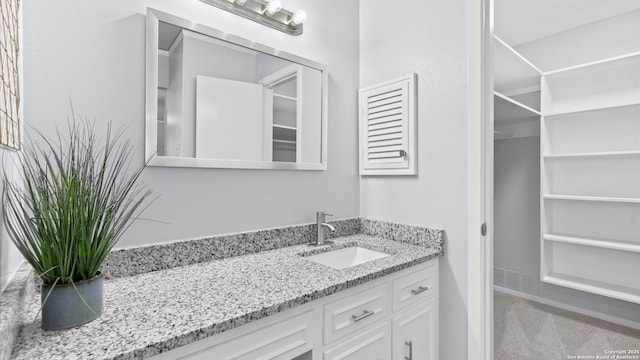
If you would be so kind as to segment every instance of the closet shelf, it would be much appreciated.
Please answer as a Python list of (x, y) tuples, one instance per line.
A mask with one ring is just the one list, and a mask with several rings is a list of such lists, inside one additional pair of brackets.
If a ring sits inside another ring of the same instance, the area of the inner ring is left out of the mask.
[(505, 132), (498, 130), (494, 130), (494, 138), (498, 140), (502, 139), (506, 139), (513, 138), (513, 133)]
[(640, 150), (633, 150), (631, 151), (619, 151), (597, 152), (574, 153), (556, 154), (547, 154), (542, 157), (549, 159), (575, 158), (603, 157), (612, 157), (635, 156), (640, 156)]
[(575, 244), (586, 246), (603, 248), (626, 251), (635, 252), (640, 252), (640, 243), (635, 244), (627, 242), (618, 242), (609, 240), (593, 239), (583, 238), (568, 236), (545, 234), (543, 236), (544, 240), (556, 242)]
[(274, 143), (285, 144), (290, 144), (295, 145), (296, 143), (296, 141), (286, 140), (274, 139), (273, 141)]
[(633, 198), (611, 197), (583, 196), (565, 195), (554, 195), (546, 194), (542, 197), (545, 199), (554, 200), (563, 200), (580, 201), (601, 202), (624, 203), (640, 203), (640, 198)]
[(573, 78), (583, 74), (591, 76), (601, 70), (610, 68), (610, 64), (624, 62), (633, 64), (638, 59), (633, 59), (636, 57), (640, 57), (640, 51), (610, 58), (595, 61), (578, 65), (572, 66), (543, 73), (544, 76), (570, 77)]
[(540, 79), (542, 72), (520, 54), (499, 38), (494, 36), (493, 46), (494, 50), (494, 85), (495, 89), (510, 96), (532, 92), (540, 90)]
[(637, 289), (620, 286), (602, 282), (559, 274), (557, 274), (552, 272), (543, 276), (542, 281), (547, 283), (583, 291), (636, 303), (640, 303), (640, 291)]
[(540, 112), (533, 109), (510, 98), (494, 90), (494, 121), (496, 124), (513, 123), (520, 123), (535, 120), (539, 120)]
[(542, 88), (546, 90), (542, 97), (542, 101), (545, 115), (567, 113), (600, 108), (623, 106), (640, 102), (640, 52), (628, 55), (600, 61), (551, 72), (545, 73), (542, 79)]
[(296, 128), (294, 127), (274, 124), (273, 127), (273, 136), (274, 140), (284, 140), (291, 141), (295, 142), (296, 138)]
[(560, 117), (566, 115), (576, 114), (593, 112), (605, 110), (611, 110), (628, 107), (640, 106), (640, 102), (632, 102), (617, 104), (598, 107), (592, 107), (567, 111), (563, 111), (550, 113), (542, 113), (546, 120), (552, 120), (556, 117)]
[(289, 112), (295, 112), (297, 108), (297, 99), (292, 97), (273, 93), (273, 106), (274, 110), (278, 111)]

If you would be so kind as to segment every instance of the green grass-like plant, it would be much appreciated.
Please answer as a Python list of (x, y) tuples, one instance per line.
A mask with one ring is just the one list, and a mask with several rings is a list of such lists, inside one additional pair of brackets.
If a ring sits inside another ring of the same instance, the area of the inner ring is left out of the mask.
[(70, 284), (94, 278), (98, 272), (99, 268), (122, 234), (147, 206), (151, 191), (136, 183), (146, 164), (132, 166), (133, 147), (129, 139), (123, 139), (124, 131), (119, 131), (113, 137), (110, 123), (104, 138), (100, 138), (95, 134), (93, 124), (86, 120), (76, 121), (72, 115), (66, 135), (57, 130), (53, 140), (39, 131), (33, 140), (26, 143), (19, 157), (18, 168), (22, 178), (22, 184), (4, 179), (3, 206), (3, 218), (8, 234), (17, 248), (40, 276), (45, 284)]

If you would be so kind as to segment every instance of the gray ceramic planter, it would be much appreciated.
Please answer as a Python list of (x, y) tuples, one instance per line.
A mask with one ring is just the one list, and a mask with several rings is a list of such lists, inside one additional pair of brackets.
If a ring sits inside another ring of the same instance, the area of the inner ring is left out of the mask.
[[(102, 314), (103, 310), (103, 291), (104, 279), (103, 274), (99, 273), (93, 279), (81, 281), (75, 284), (78, 291), (70, 284), (56, 285), (42, 307), (42, 317), (41, 328), (47, 330), (58, 330), (76, 327), (94, 320)], [(52, 286), (44, 284), (41, 289), (41, 301), (44, 301)], [(90, 310), (78, 295), (78, 292), (91, 308)]]

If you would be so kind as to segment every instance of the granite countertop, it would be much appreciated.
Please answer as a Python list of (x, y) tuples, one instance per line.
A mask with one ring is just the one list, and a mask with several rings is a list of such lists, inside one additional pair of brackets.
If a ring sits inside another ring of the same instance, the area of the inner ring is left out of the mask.
[[(368, 235), (352, 235), (333, 239), (334, 245), (320, 246), (298, 245), (125, 277), (109, 279), (105, 283), (104, 313), (100, 319), (75, 329), (60, 331), (44, 331), (40, 329), (40, 319), (37, 315), (40, 303), (39, 293), (33, 295), (21, 315), (22, 328), (14, 346), (12, 358), (18, 359), (137, 359), (151, 356), (210, 336), (360, 284), (434, 258), (442, 254), (442, 247), (419, 246)], [(387, 257), (345, 269), (337, 270), (313, 262), (299, 255), (322, 251), (329, 247), (345, 247), (354, 244), (393, 254)]]

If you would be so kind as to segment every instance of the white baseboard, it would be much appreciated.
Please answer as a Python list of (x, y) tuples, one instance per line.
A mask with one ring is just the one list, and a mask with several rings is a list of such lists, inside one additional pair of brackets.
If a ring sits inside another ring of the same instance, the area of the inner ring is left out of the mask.
[(544, 298), (529, 294), (494, 285), (494, 290), (498, 292), (522, 298), (526, 300), (532, 301), (583, 315), (588, 316), (615, 324), (635, 329), (640, 331), (640, 323), (621, 318), (600, 313), (601, 312), (592, 311), (558, 302)]

